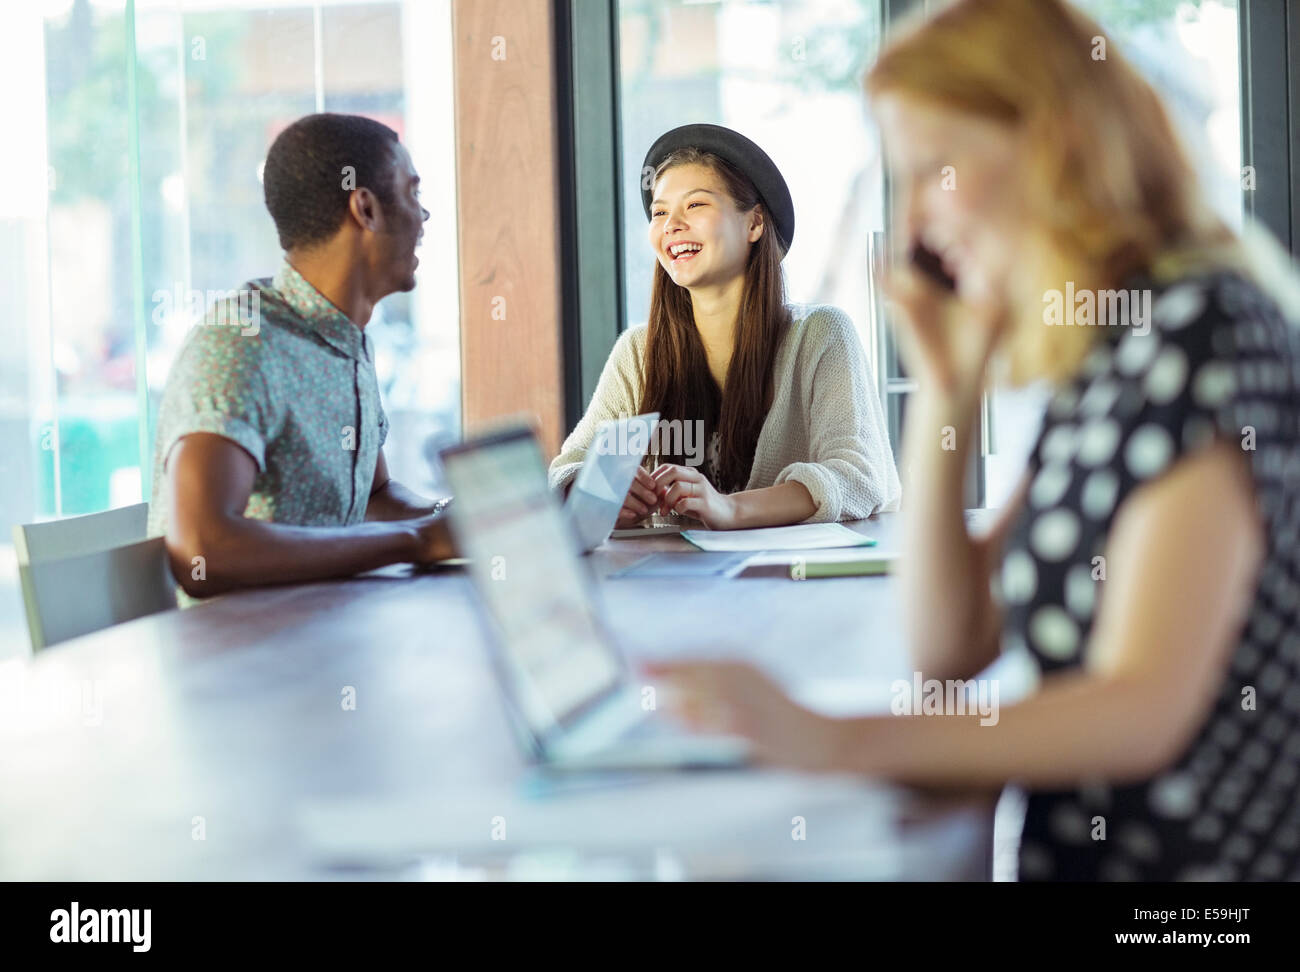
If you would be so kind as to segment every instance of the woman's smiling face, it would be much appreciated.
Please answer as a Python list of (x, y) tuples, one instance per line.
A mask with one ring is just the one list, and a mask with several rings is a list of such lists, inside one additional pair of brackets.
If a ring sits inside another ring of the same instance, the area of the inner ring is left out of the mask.
[(658, 260), (675, 284), (688, 289), (723, 284), (744, 274), (751, 245), (761, 237), (764, 227), (761, 210), (740, 211), (721, 178), (709, 165), (683, 164), (668, 169), (657, 180), (650, 209), (649, 240)]

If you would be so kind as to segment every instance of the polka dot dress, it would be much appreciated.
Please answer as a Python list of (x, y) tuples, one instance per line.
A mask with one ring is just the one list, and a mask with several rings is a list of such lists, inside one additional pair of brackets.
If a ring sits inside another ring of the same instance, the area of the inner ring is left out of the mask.
[(1212, 710), (1179, 760), (1156, 778), (1137, 784), (1093, 783), (1066, 791), (1030, 793), (1019, 854), (1020, 880), (1300, 880), (1300, 339), (1261, 291), (1238, 275), (1222, 272), (1153, 289), (1150, 327), (1108, 326), (1074, 381), (1053, 395), (1029, 467), (1031, 477), (1025, 509), (1011, 532), (993, 590), (1004, 610), (1004, 651), (1027, 651), (1043, 674), (1079, 668), (1085, 661), (1090, 631), (1104, 592), (1105, 552), (1112, 523), (1129, 494), (1217, 438), (1240, 445), (1249, 462), (1268, 545), (1253, 599)]

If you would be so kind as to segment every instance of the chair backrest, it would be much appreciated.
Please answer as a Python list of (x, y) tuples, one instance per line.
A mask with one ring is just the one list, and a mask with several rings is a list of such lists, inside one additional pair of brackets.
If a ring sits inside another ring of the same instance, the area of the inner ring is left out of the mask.
[(14, 527), (14, 542), (33, 651), (137, 617), (176, 607), (175, 581), (171, 578), (163, 538), (146, 539), (148, 507), (146, 503), (100, 513)]

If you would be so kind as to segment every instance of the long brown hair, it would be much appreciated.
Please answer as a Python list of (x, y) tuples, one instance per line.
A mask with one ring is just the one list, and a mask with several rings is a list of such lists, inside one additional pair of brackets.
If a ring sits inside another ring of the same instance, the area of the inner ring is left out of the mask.
[[(761, 237), (750, 247), (731, 358), (723, 391), (710, 373), (703, 343), (695, 326), (690, 293), (675, 283), (656, 260), (648, 321), (641, 412), (659, 412), (661, 421), (703, 422), (705, 450), (715, 429), (720, 433), (719, 461), (713, 485), (724, 494), (744, 489), (752, 468), (757, 441), (773, 399), (773, 371), (778, 345), (791, 318), (786, 307), (781, 261), (783, 253), (769, 215), (764, 211), (766, 223)], [(673, 152), (658, 165), (654, 174), (656, 182), (669, 168), (690, 164), (705, 165), (718, 175), (739, 211), (746, 213), (762, 203), (754, 184), (730, 163), (715, 155), (691, 147)], [(662, 461), (685, 464), (683, 454), (661, 455)]]

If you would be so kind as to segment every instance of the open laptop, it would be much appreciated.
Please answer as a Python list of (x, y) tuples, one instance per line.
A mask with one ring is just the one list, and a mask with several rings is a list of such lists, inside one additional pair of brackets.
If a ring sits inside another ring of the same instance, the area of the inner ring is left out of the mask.
[(584, 562), (575, 552), (564, 514), (548, 486), (541, 449), (531, 429), (518, 427), (441, 451), (444, 470), (457, 498), (448, 510), (452, 532), (469, 562), (469, 572), (488, 628), (493, 664), (516, 733), (529, 758), (550, 768), (570, 770), (721, 768), (743, 765), (749, 758), (749, 743), (733, 737), (712, 737), (688, 733), (646, 706), (650, 694), (635, 683), (602, 618)]
[(651, 442), (659, 413), (649, 413), (601, 423), (570, 491), (565, 506), (565, 512), (572, 526), (583, 553), (593, 550), (611, 536), (624, 501)]

